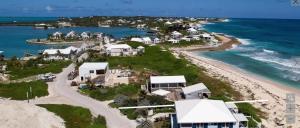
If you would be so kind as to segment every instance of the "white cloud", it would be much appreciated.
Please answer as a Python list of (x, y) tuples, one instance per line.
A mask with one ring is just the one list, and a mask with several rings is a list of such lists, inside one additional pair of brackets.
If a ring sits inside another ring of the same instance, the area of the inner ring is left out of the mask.
[(53, 11), (55, 9), (49, 5), (44, 8), (49, 12)]

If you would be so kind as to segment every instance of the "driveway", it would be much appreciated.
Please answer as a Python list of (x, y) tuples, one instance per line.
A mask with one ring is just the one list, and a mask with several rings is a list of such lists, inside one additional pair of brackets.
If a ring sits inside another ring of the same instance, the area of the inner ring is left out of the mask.
[(70, 85), (71, 81), (68, 81), (67, 77), (68, 73), (74, 70), (75, 65), (71, 64), (66, 68), (62, 70), (64, 71), (58, 74), (57, 73), (57, 78), (53, 81), (55, 82), (50, 82), (48, 83), (49, 89), (48, 88), (50, 96), (43, 97), (32, 101), (31, 103), (40, 104), (56, 103), (57, 104), (67, 104), (80, 106), (86, 108), (87, 108), (91, 111), (94, 116), (101, 115), (105, 117), (106, 118), (107, 126), (110, 128), (135, 128), (137, 124), (134, 120), (129, 120), (126, 116), (122, 115), (118, 109), (115, 109), (108, 106), (107, 103), (96, 100), (87, 96), (85, 96), (79, 93), (74, 89), (70, 87)]

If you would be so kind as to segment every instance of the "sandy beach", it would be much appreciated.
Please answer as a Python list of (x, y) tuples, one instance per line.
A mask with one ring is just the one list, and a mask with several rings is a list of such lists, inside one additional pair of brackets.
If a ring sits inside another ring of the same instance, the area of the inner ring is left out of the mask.
[[(173, 53), (183, 55), (187, 59), (198, 66), (206, 69), (208, 74), (213, 77), (216, 77), (232, 84), (232, 87), (238, 91), (244, 96), (244, 100), (255, 100), (253, 99), (262, 100), (269, 100), (265, 103), (255, 103), (254, 106), (267, 113), (268, 117), (267, 119), (263, 119), (262, 123), (265, 127), (269, 128), (293, 126), (293, 127), (300, 126), (300, 111), (299, 107), (300, 101), (300, 91), (292, 88), (285, 85), (281, 85), (279, 84), (264, 78), (247, 72), (236, 67), (223, 63), (223, 62), (196, 55), (189, 51), (184, 51), (181, 49), (175, 49)], [(286, 101), (285, 101), (287, 93), (293, 93), (297, 94), (296, 97), (296, 124), (290, 125), (285, 125), (285, 117)]]

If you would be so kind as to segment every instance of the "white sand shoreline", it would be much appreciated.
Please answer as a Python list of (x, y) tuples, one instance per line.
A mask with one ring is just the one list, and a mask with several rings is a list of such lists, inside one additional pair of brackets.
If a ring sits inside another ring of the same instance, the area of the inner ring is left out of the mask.
[[(258, 75), (254, 74), (233, 66), (217, 60), (215, 60), (201, 56), (199, 56), (187, 51), (182, 51), (182, 49), (177, 49), (173, 52), (184, 55), (188, 60), (200, 67), (205, 68), (210, 76), (216, 77), (232, 84), (232, 87), (243, 95), (245, 100), (261, 99), (268, 100), (267, 104), (255, 103), (254, 106), (260, 109), (268, 114), (268, 119), (263, 120), (262, 124), (266, 127), (269, 128), (293, 126), (295, 127), (300, 126), (300, 112), (299, 108), (300, 104), (300, 90), (289, 87), (264, 78)], [(293, 125), (285, 125), (285, 116), (286, 104), (285, 99), (287, 93), (293, 93), (297, 94), (296, 97), (296, 123)]]

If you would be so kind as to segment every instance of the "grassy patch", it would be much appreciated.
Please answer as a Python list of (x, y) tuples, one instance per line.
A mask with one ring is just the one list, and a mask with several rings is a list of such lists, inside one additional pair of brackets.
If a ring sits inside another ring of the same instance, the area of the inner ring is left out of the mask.
[(170, 42), (166, 42), (159, 44), (162, 45), (166, 47), (184, 47), (196, 45), (204, 45), (205, 43), (205, 42), (201, 40), (197, 40), (187, 41), (182, 40), (180, 41), (179, 42), (179, 43), (174, 44)]
[(105, 88), (98, 88), (94, 90), (86, 89), (82, 89), (81, 91), (85, 94), (89, 95), (91, 97), (101, 101), (110, 100), (114, 99), (115, 97), (116, 96), (120, 94), (131, 97), (137, 96), (138, 93), (140, 89), (140, 87), (136, 85), (121, 85), (119, 86), (114, 87), (110, 88), (109, 87)]
[(34, 60), (30, 60), (25, 62), (11, 61), (7, 62), (8, 64), (8, 68), (10, 76), (10, 79), (14, 80), (23, 78), (35, 75), (47, 73), (51, 72), (53, 73), (57, 73), (61, 72), (64, 67), (68, 66), (71, 62), (72, 61), (44, 61)]
[(53, 112), (62, 118), (65, 122), (66, 128), (106, 128), (106, 122), (104, 117), (100, 116), (96, 117), (98, 118), (93, 118), (89, 110), (81, 107), (78, 107), (66, 105), (58, 105), (47, 104), (43, 105), (38, 105), (45, 108), (49, 111)]
[(48, 95), (48, 86), (45, 82), (41, 81), (34, 81), (30, 82), (13, 83), (7, 84), (0, 84), (0, 97), (10, 98), (14, 100), (27, 100), (26, 93), (30, 91), (30, 86), (32, 89), (32, 94), (29, 93), (29, 98), (31, 99), (37, 96), (38, 97), (44, 96)]

